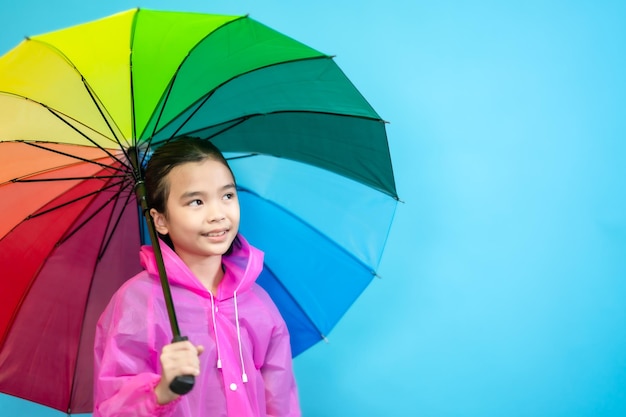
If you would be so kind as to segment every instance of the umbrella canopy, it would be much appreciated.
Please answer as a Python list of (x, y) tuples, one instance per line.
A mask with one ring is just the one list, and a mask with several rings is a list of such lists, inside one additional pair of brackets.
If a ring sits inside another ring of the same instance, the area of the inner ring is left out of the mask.
[(133, 190), (142, 173), (130, 161), (136, 150), (143, 165), (153, 149), (177, 136), (193, 136), (213, 141), (229, 159), (239, 187), (242, 216), (241, 231), (250, 242), (266, 253), (265, 269), (258, 281), (270, 292), (286, 320), (292, 336), (294, 356), (325, 337), (375, 275), (395, 209), (397, 198), (384, 123), (331, 58), (246, 16), (227, 16), (135, 9), (92, 22), (29, 38), (0, 58), (0, 213), (0, 391), (71, 413), (91, 412), (93, 339), (96, 321), (115, 289), (140, 270), (137, 250), (148, 240)]

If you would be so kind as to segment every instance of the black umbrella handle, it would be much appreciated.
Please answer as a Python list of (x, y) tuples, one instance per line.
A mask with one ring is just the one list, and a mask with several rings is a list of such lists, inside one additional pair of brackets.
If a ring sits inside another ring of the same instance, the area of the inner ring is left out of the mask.
[[(145, 217), (152, 245), (154, 252), (166, 306), (169, 318), (173, 336), (172, 343), (188, 340), (187, 336), (181, 336), (176, 316), (169, 284), (167, 277), (162, 253), (160, 248), (158, 236), (147, 204), (145, 184), (142, 180), (138, 180), (135, 186), (135, 190), (138, 203)], [(170, 384), (169, 389), (173, 392), (179, 395), (187, 394), (193, 387), (195, 383), (195, 377), (192, 375), (177, 376)], [(135, 149), (131, 149), (132, 157), (130, 158), (138, 172), (139, 160)]]
[[(195, 383), (195, 377), (192, 375), (181, 375), (183, 376), (178, 376), (170, 383), (169, 389), (173, 392), (179, 395), (183, 395), (188, 393), (193, 387)], [(181, 336), (179, 335), (174, 337), (173, 343), (189, 340), (186, 336)]]

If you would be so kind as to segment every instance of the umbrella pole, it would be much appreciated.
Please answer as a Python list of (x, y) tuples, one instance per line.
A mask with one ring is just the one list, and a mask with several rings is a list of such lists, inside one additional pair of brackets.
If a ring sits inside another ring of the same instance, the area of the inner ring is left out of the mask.
[[(154, 223), (149, 211), (147, 203), (145, 184), (143, 181), (138, 181), (135, 186), (135, 193), (142, 212), (146, 220), (152, 246), (154, 252), (166, 306), (173, 335), (173, 342), (188, 340), (187, 336), (181, 336), (176, 315), (170, 288), (164, 264), (164, 261)], [(187, 393), (192, 389), (196, 378), (192, 375), (183, 375), (175, 378), (170, 385), (170, 390), (177, 394), (182, 395)]]
[(163, 291), (166, 306), (174, 339), (181, 337), (170, 288), (164, 264), (163, 257), (155, 227), (147, 205), (145, 185), (143, 181), (139, 181), (135, 187), (136, 196), (147, 224), (147, 227), (155, 256), (156, 262)]

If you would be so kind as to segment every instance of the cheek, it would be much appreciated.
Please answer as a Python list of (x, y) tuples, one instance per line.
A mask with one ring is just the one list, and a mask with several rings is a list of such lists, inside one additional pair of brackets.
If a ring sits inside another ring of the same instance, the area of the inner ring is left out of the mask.
[(240, 213), (240, 207), (238, 202), (231, 207), (230, 213), (231, 221), (235, 222), (239, 224), (241, 214)]

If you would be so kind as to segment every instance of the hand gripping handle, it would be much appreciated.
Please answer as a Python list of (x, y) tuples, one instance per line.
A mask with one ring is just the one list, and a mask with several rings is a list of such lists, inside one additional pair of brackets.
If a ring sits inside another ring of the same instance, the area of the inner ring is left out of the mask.
[[(183, 395), (188, 393), (193, 388), (195, 381), (195, 377), (192, 375), (181, 375), (183, 376), (178, 376), (170, 383), (169, 389), (173, 392), (179, 395)], [(187, 336), (175, 336), (172, 343), (188, 340)]]

